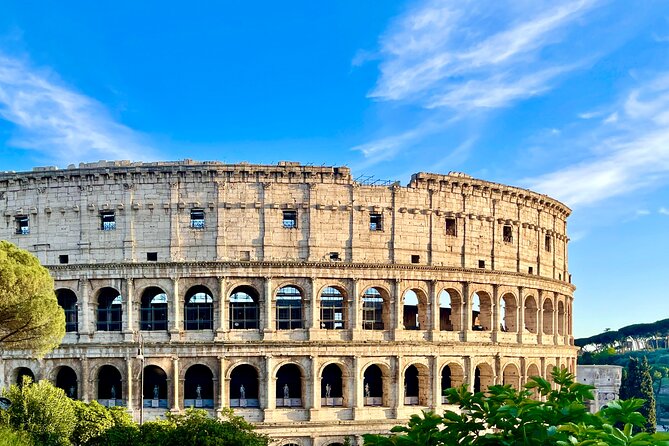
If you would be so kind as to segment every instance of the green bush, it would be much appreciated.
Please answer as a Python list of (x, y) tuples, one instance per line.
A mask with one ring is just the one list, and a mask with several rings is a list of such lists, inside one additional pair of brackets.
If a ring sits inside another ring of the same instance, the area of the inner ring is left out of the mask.
[(25, 433), (16, 431), (4, 426), (0, 426), (0, 446), (34, 446), (29, 436)]

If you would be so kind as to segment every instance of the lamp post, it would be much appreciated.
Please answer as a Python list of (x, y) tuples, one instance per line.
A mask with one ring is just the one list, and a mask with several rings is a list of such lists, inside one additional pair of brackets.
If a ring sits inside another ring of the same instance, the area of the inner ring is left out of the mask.
[(144, 404), (143, 399), (143, 388), (144, 366), (145, 359), (144, 356), (144, 352), (143, 337), (141, 332), (138, 337), (138, 352), (137, 357), (140, 361), (139, 385), (140, 405), (140, 421), (139, 419), (140, 426), (143, 422), (143, 418), (144, 412), (143, 408)]

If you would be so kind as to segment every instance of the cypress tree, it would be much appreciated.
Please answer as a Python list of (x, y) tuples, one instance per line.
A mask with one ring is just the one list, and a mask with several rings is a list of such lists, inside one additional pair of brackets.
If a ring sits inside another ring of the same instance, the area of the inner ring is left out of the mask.
[(638, 358), (630, 357), (629, 362), (621, 383), (620, 395), (621, 399), (637, 398), (645, 399), (645, 403), (640, 410), (646, 419), (645, 431), (651, 433), (655, 432), (656, 417), (655, 412), (655, 398), (652, 384), (651, 369), (645, 356), (641, 362)]

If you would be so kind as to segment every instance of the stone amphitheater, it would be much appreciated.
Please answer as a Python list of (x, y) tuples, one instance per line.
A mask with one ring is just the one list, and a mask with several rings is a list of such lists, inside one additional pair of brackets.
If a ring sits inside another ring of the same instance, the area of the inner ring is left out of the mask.
[(176, 162), (136, 163), (124, 161), (83, 164), (65, 169), (37, 168), (30, 172), (0, 172), (0, 236), (35, 254), (54, 276), (57, 297), (66, 314), (66, 335), (61, 346), (39, 362), (22, 351), (5, 352), (0, 363), (0, 386), (10, 385), (25, 375), (54, 382), (73, 398), (126, 408), (139, 422), (194, 406), (215, 413), (228, 406), (278, 441), (277, 445), (326, 446), (361, 443), (362, 432), (385, 432), (422, 409), (444, 409), (443, 389), (465, 383), (475, 391), (492, 384), (522, 385), (531, 375), (546, 376), (554, 365), (575, 370), (572, 324), (573, 287), (567, 261), (566, 221), (571, 209), (550, 197), (526, 190), (476, 179), (463, 174), (414, 173), (408, 185), (356, 182), (347, 167), (318, 167), (283, 161), (275, 165), (229, 164), (185, 160)]

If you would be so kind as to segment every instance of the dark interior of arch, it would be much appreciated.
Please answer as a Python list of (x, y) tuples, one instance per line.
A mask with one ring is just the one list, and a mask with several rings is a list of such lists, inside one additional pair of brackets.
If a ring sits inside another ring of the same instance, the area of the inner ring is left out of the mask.
[(452, 387), (451, 375), (451, 371), (450, 367), (447, 365), (442, 369), (441, 380), (441, 389), (444, 390)]
[(198, 364), (190, 367), (186, 372), (184, 386), (184, 399), (197, 399), (197, 389), (200, 385), (200, 395), (202, 399), (213, 399), (213, 392), (214, 388), (213, 379), (213, 374), (209, 368), (204, 365)]
[(66, 395), (73, 399), (77, 399), (77, 378), (76, 374), (72, 368), (65, 366), (59, 368), (56, 378), (56, 386), (64, 390)]
[(340, 368), (337, 364), (330, 364), (324, 368), (321, 379), (321, 397), (324, 398), (327, 396), (327, 390), (326, 388), (329, 383), (330, 386), (330, 398), (341, 398), (343, 394), (342, 383), (342, 372)]
[(66, 326), (66, 332), (73, 332), (77, 331), (77, 299), (76, 295), (72, 290), (66, 289), (59, 289), (55, 291), (59, 306), (64, 310)]
[(210, 290), (206, 287), (202, 285), (197, 285), (189, 289), (186, 294), (184, 308), (185, 312), (184, 317), (185, 330), (208, 330), (213, 328), (213, 296)]
[(143, 399), (154, 399), (154, 390), (155, 386), (158, 386), (158, 399), (167, 399), (167, 374), (158, 366), (151, 365), (145, 367), (144, 371), (143, 392)]
[(20, 386), (24, 385), (23, 384), (23, 378), (24, 376), (30, 379), (32, 381), (30, 382), (35, 382), (35, 376), (31, 369), (24, 367), (19, 367), (16, 372), (16, 383)]
[(368, 385), (369, 391), (369, 397), (383, 397), (383, 376), (381, 370), (377, 365), (373, 364), (366, 369), (364, 373), (364, 385), (366, 390)]
[(230, 386), (230, 399), (241, 399), (241, 386), (244, 385), (245, 397), (247, 399), (258, 399), (258, 389), (259, 387), (258, 374), (256, 370), (253, 366), (247, 364), (243, 364), (234, 368), (231, 373)]
[(405, 396), (412, 396), (410, 397), (418, 396), (419, 392), (419, 387), (418, 370), (413, 364), (406, 369), (405, 374), (405, 378), (404, 382), (405, 388)]
[(113, 366), (109, 365), (103, 365), (98, 372), (98, 399), (122, 399), (121, 373)]
[(161, 288), (155, 287), (148, 287), (142, 294), (141, 302), (140, 329), (153, 331), (158, 330), (167, 330), (167, 319), (168, 306), (165, 292)]
[(286, 364), (279, 369), (277, 373), (276, 388), (276, 398), (284, 398), (284, 393), (285, 385), (288, 385), (289, 395), (290, 398), (302, 398), (302, 378), (300, 369), (294, 364)]

